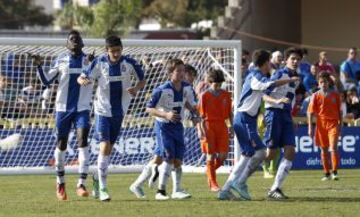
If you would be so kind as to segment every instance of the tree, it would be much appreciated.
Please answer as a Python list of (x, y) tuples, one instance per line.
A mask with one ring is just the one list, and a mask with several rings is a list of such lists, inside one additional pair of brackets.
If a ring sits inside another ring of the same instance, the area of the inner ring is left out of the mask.
[(5, 29), (21, 29), (27, 26), (33, 26), (35, 25), (46, 26), (52, 23), (53, 17), (44, 13), (44, 7), (34, 5), (33, 0), (0, 0), (0, 28)]
[(190, 27), (194, 23), (198, 22), (202, 20), (215, 20), (219, 15), (224, 14), (224, 9), (227, 1), (221, 0), (143, 0), (144, 6), (142, 16), (147, 17), (151, 17), (157, 19), (164, 28), (170, 25), (177, 27)]
[(81, 30), (87, 31), (90, 29), (93, 24), (94, 20), (94, 14), (92, 9), (88, 7), (83, 7), (76, 4), (74, 4), (70, 1), (64, 5), (64, 8), (60, 11), (59, 11), (56, 19), (56, 23), (63, 29), (73, 29), (77, 27), (83, 29)]
[(99, 37), (103, 37), (107, 36), (111, 34), (123, 34), (128, 32), (131, 27), (135, 25), (138, 19), (140, 19), (141, 5), (141, 0), (103, 0), (94, 6), (94, 16), (96, 18), (92, 26), (90, 31), (91, 35)]

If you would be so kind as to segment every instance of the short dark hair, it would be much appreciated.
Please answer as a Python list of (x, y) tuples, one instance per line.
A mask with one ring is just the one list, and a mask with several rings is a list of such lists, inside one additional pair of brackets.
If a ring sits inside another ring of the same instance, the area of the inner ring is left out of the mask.
[(285, 53), (285, 60), (286, 60), (292, 55), (290, 54), (295, 54), (299, 55), (300, 59), (301, 58), (303, 57), (303, 53), (301, 49), (300, 48), (292, 47), (288, 47), (290, 48), (286, 49), (284, 53)]
[(329, 83), (331, 81), (330, 74), (326, 71), (322, 71), (319, 73), (318, 80), (323, 79), (328, 81)]
[(304, 55), (308, 55), (308, 49), (304, 48), (302, 48), (302, 54)]
[(70, 35), (74, 35), (81, 36), (80, 32), (76, 30), (70, 30), (67, 36), (68, 38)]
[(167, 74), (169, 75), (172, 74), (176, 67), (180, 65), (184, 65), (184, 62), (180, 59), (172, 59), (168, 60), (168, 61), (166, 65)]
[(118, 46), (122, 47), (122, 43), (121, 38), (115, 35), (110, 35), (112, 36), (107, 37), (105, 41), (106, 47), (106, 48)]
[(262, 66), (268, 61), (270, 61), (271, 53), (267, 51), (262, 49), (258, 49), (254, 51), (252, 56), (252, 60), (255, 66), (261, 67)]
[(188, 73), (195, 77), (197, 76), (197, 71), (193, 66), (189, 64), (185, 64), (185, 73)]
[(207, 74), (208, 76), (208, 82), (211, 83), (221, 83), (225, 81), (225, 78), (223, 72), (220, 70), (211, 68), (208, 72)]

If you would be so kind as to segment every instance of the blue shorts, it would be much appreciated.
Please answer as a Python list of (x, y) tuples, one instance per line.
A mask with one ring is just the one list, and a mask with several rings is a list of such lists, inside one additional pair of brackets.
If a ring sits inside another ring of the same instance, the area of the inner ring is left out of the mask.
[(120, 134), (121, 127), (123, 119), (123, 116), (107, 117), (99, 115), (96, 115), (95, 127), (96, 129), (96, 137), (99, 142), (109, 141), (111, 143), (109, 144), (114, 144)]
[(252, 117), (246, 113), (244, 112), (237, 112), (234, 118), (233, 125), (235, 134), (238, 141), (240, 145), (241, 154), (250, 157), (254, 155), (256, 151), (265, 148), (265, 146), (259, 136), (257, 129), (257, 117)]
[(264, 137), (264, 142), (268, 148), (273, 149), (281, 148), (286, 145), (295, 146), (295, 135), (293, 123), (292, 119), (291, 114), (288, 110), (279, 109), (275, 109), (269, 108), (271, 109), (266, 109), (265, 116), (266, 129)]
[(73, 126), (77, 129), (82, 128), (90, 128), (90, 112), (87, 110), (83, 111), (77, 112), (56, 112), (55, 118), (56, 120), (56, 127), (57, 137), (60, 138), (68, 137), (70, 131), (72, 126)]
[(154, 129), (156, 136), (156, 144), (154, 154), (163, 158), (166, 160), (170, 160), (177, 159), (182, 161), (184, 156), (185, 151), (184, 136), (184, 129), (182, 125), (183, 124), (161, 123), (156, 120)]

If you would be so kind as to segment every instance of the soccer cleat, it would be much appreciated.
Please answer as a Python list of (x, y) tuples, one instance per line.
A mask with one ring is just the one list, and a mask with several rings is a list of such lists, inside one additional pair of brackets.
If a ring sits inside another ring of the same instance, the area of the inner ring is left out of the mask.
[(321, 181), (326, 181), (331, 180), (331, 179), (330, 175), (324, 175), (326, 176), (322, 177)]
[(264, 178), (267, 179), (273, 179), (274, 177), (275, 176), (268, 171), (264, 171)]
[(111, 199), (110, 194), (109, 196), (108, 189), (106, 188), (102, 188), (104, 189), (100, 189), (99, 194), (99, 199), (104, 202), (110, 201)]
[(220, 190), (218, 193), (217, 198), (220, 200), (235, 200), (236, 198), (234, 194), (232, 192), (228, 190), (229, 191), (224, 190)]
[(210, 191), (215, 192), (219, 192), (220, 191), (220, 187), (216, 185), (214, 185), (210, 187)]
[(185, 190), (180, 190), (182, 191), (173, 192), (171, 196), (172, 199), (184, 199), (191, 198), (191, 194), (187, 193)]
[(93, 183), (92, 196), (97, 199), (98, 197), (99, 199), (99, 193), (100, 195), (99, 190), (99, 182), (93, 175)]
[(231, 190), (232, 189), (239, 194), (240, 198), (240, 199), (245, 200), (251, 200), (251, 197), (248, 191), (248, 187), (246, 183), (241, 183), (238, 185), (237, 186), (234, 182), (231, 186)]
[(57, 184), (57, 188), (56, 193), (58, 200), (67, 200), (67, 196), (65, 188), (65, 183), (60, 183), (62, 184)]
[[(333, 173), (331, 176), (331, 179), (335, 181), (338, 181), (339, 179), (338, 174)], [(329, 178), (330, 178), (330, 177), (329, 176)]]
[(148, 181), (148, 184), (149, 188), (154, 189), (156, 185), (156, 180), (158, 179), (159, 175), (158, 166), (154, 166), (156, 167), (152, 167), (151, 175)]
[(278, 200), (285, 200), (290, 198), (286, 196), (281, 190), (282, 189), (277, 188), (277, 189), (271, 191), (271, 189), (268, 193), (267, 196), (269, 199)]
[(145, 199), (146, 197), (143, 190), (140, 186), (137, 186), (133, 184), (129, 187), (129, 189), (137, 198), (141, 199)]
[(78, 186), (76, 190), (76, 194), (80, 197), (87, 197), (89, 196), (89, 192), (87, 191), (85, 186), (82, 184)]
[(155, 199), (158, 200), (169, 200), (170, 198), (170, 197), (166, 195), (166, 191), (164, 190), (158, 190), (155, 196)]

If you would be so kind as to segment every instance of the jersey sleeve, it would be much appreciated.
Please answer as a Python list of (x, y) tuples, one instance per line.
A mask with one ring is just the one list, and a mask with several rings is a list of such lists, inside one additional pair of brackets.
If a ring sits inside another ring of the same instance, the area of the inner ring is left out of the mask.
[(86, 67), (85, 68), (82, 72), (81, 76), (87, 77), (93, 79), (97, 79), (99, 77), (100, 73), (99, 64), (100, 66), (100, 58), (96, 58)]
[(197, 103), (196, 101), (196, 97), (195, 92), (191, 86), (187, 86), (186, 89), (187, 93), (186, 94), (186, 100), (190, 105), (194, 107), (194, 105), (195, 107)]
[(142, 68), (142, 65), (135, 60), (135, 59), (127, 57), (126, 60), (130, 63), (133, 68), (133, 73), (137, 79), (141, 81), (144, 80), (144, 72)]
[(53, 61), (49, 70), (50, 71), (45, 72), (42, 66), (40, 64), (37, 69), (38, 75), (41, 81), (45, 86), (49, 86), (51, 84), (56, 80), (59, 75), (60, 72), (59, 67), (60, 69), (61, 60), (62, 59), (58, 58), (54, 61)]
[(206, 114), (206, 92), (205, 92), (201, 94), (200, 97), (199, 103), (198, 106), (199, 113), (202, 118), (205, 118)]
[(159, 103), (162, 91), (160, 89), (156, 88), (152, 93), (152, 95), (146, 107), (149, 108), (155, 108), (157, 105)]
[(316, 114), (317, 114), (318, 111), (317, 100), (316, 94), (313, 94), (311, 97), (309, 105), (307, 111), (307, 113)]
[(256, 90), (262, 91), (271, 90), (274, 83), (275, 82), (265, 77), (255, 76), (251, 78), (251, 84), (250, 82), (251, 89)]

